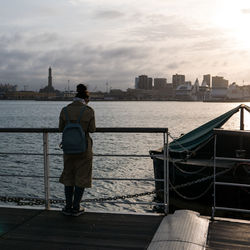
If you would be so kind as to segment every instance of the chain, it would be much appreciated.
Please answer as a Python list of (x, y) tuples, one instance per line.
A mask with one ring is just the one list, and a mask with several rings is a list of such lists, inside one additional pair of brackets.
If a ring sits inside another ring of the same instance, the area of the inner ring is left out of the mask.
[[(37, 205), (43, 205), (45, 204), (45, 200), (40, 198), (18, 197), (10, 197), (0, 196), (0, 201), (5, 202), (14, 202), (21, 206), (26, 205), (30, 206)], [(133, 194), (118, 196), (102, 198), (86, 199), (82, 200), (82, 202), (98, 202), (111, 201), (120, 199), (123, 200), (127, 199), (140, 197), (155, 194), (156, 192), (157, 191), (151, 191), (149, 192), (148, 192)], [(170, 190), (174, 190), (175, 191), (178, 189), (196, 184), (214, 178), (214, 175), (209, 175), (211, 176), (204, 177), (200, 179), (182, 184), (174, 186), (170, 183)], [(50, 204), (54, 204), (65, 203), (65, 200), (61, 199), (50, 199)], [(233, 168), (231, 168), (220, 172), (215, 175), (218, 176), (224, 174), (232, 169)]]
[(147, 192), (135, 194), (128, 195), (118, 196), (104, 198), (88, 199), (83, 200), (82, 202), (92, 202), (90, 201), (98, 202), (114, 200), (122, 199), (123, 200), (127, 199), (132, 198), (140, 197), (149, 195), (154, 194), (157, 192), (155, 191), (150, 191), (152, 192)]
[(0, 196), (0, 201), (5, 202), (14, 202), (21, 206), (24, 205), (31, 205), (29, 206), (37, 205), (41, 205), (45, 204), (45, 201), (43, 199), (37, 198), (21, 197), (8, 197)]
[[(14, 202), (21, 206), (27, 205), (28, 206), (39, 205), (43, 205), (45, 204), (45, 200), (40, 198), (12, 197), (8, 197), (0, 196), (0, 201), (5, 202)], [(147, 192), (135, 194), (131, 194), (127, 195), (110, 197), (103, 198), (85, 199), (81, 201), (83, 202), (99, 202), (110, 201), (114, 200), (123, 199), (123, 200), (133, 198), (145, 196), (154, 194), (157, 192), (155, 191), (150, 191), (152, 192)], [(65, 203), (65, 200), (61, 199), (50, 199), (50, 204), (58, 204)]]

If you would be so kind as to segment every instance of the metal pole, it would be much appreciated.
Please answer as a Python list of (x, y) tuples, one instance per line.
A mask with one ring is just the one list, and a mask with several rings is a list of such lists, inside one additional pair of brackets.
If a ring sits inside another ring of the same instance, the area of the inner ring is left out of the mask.
[(214, 138), (214, 179), (213, 177), (214, 181), (213, 186), (214, 187), (213, 200), (212, 218), (213, 221), (214, 218), (216, 203), (216, 183), (215, 185), (216, 181), (216, 149), (217, 139), (217, 135), (215, 135)]
[(167, 209), (166, 213), (169, 213), (169, 141), (168, 132), (167, 135), (167, 181), (166, 179), (167, 183)]
[(166, 141), (166, 133), (163, 134), (164, 144), (163, 153), (164, 167), (163, 165), (164, 169), (164, 211), (166, 215), (168, 212), (167, 194), (167, 180), (168, 182), (167, 177), (167, 156), (166, 158), (167, 154)]
[(244, 107), (241, 107), (240, 110), (240, 130), (244, 130)]
[(45, 199), (45, 209), (48, 210), (50, 209), (50, 202), (49, 200), (50, 196), (49, 179), (49, 166), (48, 143), (48, 134), (49, 133), (45, 132), (43, 134), (43, 146), (44, 164), (44, 181)]

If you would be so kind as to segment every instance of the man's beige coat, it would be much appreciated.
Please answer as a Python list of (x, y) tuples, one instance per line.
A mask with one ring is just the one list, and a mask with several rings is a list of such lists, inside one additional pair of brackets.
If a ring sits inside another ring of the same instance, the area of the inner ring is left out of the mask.
[[(74, 155), (64, 154), (64, 168), (61, 176), (59, 181), (66, 186), (76, 186), (88, 188), (92, 186), (92, 160), (93, 156), (92, 147), (93, 142), (89, 134), (95, 132), (96, 127), (95, 124), (95, 119), (94, 110), (90, 107), (86, 105), (79, 101), (75, 101), (67, 106), (68, 115), (71, 122), (77, 122), (81, 109), (86, 106), (85, 110), (80, 121), (81, 126), (86, 133), (87, 141), (87, 150), (85, 153)], [(66, 124), (66, 117), (62, 108), (59, 119), (59, 130), (62, 132)]]

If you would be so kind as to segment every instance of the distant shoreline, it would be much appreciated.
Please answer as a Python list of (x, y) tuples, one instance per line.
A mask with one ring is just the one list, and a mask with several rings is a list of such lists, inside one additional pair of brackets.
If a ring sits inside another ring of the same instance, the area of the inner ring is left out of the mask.
[[(175, 99), (167, 100), (147, 100), (149, 99), (141, 100), (111, 100), (99, 99), (101, 100), (94, 99), (89, 100), (92, 102), (202, 102), (225, 103), (235, 103), (250, 102), (250, 100), (202, 100), (178, 100), (180, 99), (173, 100)], [(35, 101), (50, 102), (54, 102), (52, 101), (59, 102), (70, 102), (73, 100), (71, 99), (0, 99), (0, 101)]]

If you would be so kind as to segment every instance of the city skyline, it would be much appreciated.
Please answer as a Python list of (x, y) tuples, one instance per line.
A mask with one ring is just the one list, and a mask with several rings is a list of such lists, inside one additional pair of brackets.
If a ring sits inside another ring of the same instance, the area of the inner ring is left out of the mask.
[(129, 0), (125, 1), (103, 0), (98, 1), (82, 0), (32, 1), (28, 0), (7, 2), (1, 0), (0, 53), (2, 59), (0, 65), (0, 82), (5, 83), (17, 84), (20, 90), (26, 84), (29, 89), (36, 90), (46, 85), (47, 79), (47, 70), (50, 65), (54, 72), (53, 84), (57, 89), (64, 90), (68, 85), (68, 79), (71, 84), (70, 88), (74, 89), (74, 84), (85, 81), (91, 89), (105, 90), (107, 80), (112, 88), (126, 89), (134, 87), (134, 77), (145, 73), (153, 78), (167, 78), (169, 83), (174, 73), (185, 75), (187, 80), (194, 82), (196, 78), (202, 79), (204, 74), (223, 76), (231, 82), (241, 85), (250, 83), (250, 37), (247, 32), (250, 19), (250, 2), (245, 0), (234, 1), (214, 0), (200, 1), (196, 0), (178, 1), (136, 1)]

